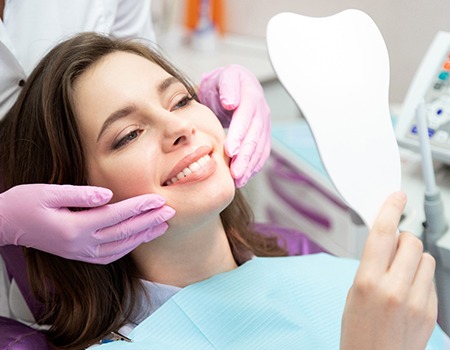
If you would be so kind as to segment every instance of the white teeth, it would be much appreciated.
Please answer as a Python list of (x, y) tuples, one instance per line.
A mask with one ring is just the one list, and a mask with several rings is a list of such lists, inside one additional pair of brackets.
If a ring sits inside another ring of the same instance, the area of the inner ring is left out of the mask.
[(184, 170), (183, 168), (183, 172), (185, 176), (187, 176), (191, 174), (192, 174), (192, 172), (189, 168), (185, 168)]
[(199, 159), (198, 162), (200, 165), (201, 166), (202, 166), (207, 163), (208, 160), (205, 160), (203, 157)]
[(196, 171), (200, 168), (200, 164), (197, 162), (195, 162), (193, 163), (188, 167), (194, 172)]
[(211, 158), (209, 155), (206, 155), (201, 158), (195, 162), (194, 162), (184, 169), (174, 177), (167, 181), (166, 184), (169, 185), (173, 184), (185, 177), (193, 173), (198, 170), (206, 164)]

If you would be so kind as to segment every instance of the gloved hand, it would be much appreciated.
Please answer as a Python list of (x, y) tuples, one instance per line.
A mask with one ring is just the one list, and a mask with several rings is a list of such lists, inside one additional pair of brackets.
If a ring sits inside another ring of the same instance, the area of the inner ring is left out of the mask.
[[(69, 259), (101, 264), (106, 264), (116, 260), (125, 255), (143, 242), (148, 242), (163, 234), (168, 226), (166, 221), (175, 215), (175, 210), (165, 205), (165, 199), (156, 195), (144, 195), (122, 201), (114, 204), (106, 205), (112, 197), (112, 191), (98, 187), (59, 185), (31, 184), (13, 187), (0, 195), (0, 245), (10, 244), (31, 247)], [(72, 211), (67, 208), (81, 208), (93, 208), (80, 211)]]
[(237, 65), (224, 66), (202, 76), (198, 95), (200, 102), (208, 106), (217, 116), (224, 127), (229, 127), (225, 142), (225, 151), (232, 159), (230, 168), (237, 187), (241, 187), (262, 168), (269, 156), (271, 145), (270, 122), (270, 109), (265, 99), (263, 90), (261, 85), (254, 75), (244, 67)]

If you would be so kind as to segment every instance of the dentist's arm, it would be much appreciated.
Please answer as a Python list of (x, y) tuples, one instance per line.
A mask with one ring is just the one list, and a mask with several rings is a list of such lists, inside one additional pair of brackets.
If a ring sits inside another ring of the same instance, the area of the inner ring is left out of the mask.
[[(18, 245), (36, 248), (65, 258), (100, 264), (106, 264), (118, 259), (132, 250), (141, 243), (150, 241), (164, 233), (168, 227), (166, 221), (176, 213), (172, 208), (164, 206), (165, 201), (162, 197), (154, 195), (144, 195), (106, 206), (112, 196), (112, 192), (104, 188), (81, 186), (31, 184), (16, 186), (0, 194), (0, 245)], [(89, 210), (73, 211), (67, 208), (85, 208)]]
[(244, 67), (237, 65), (232, 65), (225, 67), (219, 68), (203, 76), (198, 93), (200, 101), (211, 109), (218, 117), (224, 127), (229, 127), (225, 143), (225, 152), (232, 158), (231, 171), (237, 187), (242, 187), (260, 170), (269, 157), (271, 145), (270, 124), (270, 110), (264, 96), (262, 86), (253, 74)]
[(395, 237), (398, 224), (407, 200), (403, 194), (398, 193), (390, 196), (386, 201), (380, 212), (375, 224), (369, 234), (357, 274), (348, 295), (342, 323), (341, 350), (367, 349), (378, 350), (424, 350), (436, 324), (437, 314), (437, 298), (433, 281), (435, 266), (435, 262), (432, 256), (423, 252), (423, 247), (421, 241), (411, 234), (403, 233), (399, 237), (397, 249), (394, 257), (391, 263), (391, 255), (396, 243)]

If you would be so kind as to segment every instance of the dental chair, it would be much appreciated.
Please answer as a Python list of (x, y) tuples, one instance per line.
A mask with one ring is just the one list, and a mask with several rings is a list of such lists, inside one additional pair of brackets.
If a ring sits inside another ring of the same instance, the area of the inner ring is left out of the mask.
[[(16, 317), (31, 325), (35, 316), (39, 315), (42, 310), (41, 306), (34, 298), (29, 287), (26, 271), (26, 265), (24, 256), (22, 252), (22, 247), (12, 246), (0, 247), (0, 254), (3, 261), (6, 274), (6, 281), (0, 281), (0, 283), (9, 283), (9, 293), (8, 297), (12, 309)], [(50, 350), (44, 334), (39, 331), (23, 323), (7, 317), (0, 317), (0, 349), (5, 350), (27, 350), (29, 349)]]
[[(27, 279), (25, 259), (23, 255), (21, 247), (11, 246), (5, 247), (0, 247), (0, 255), (3, 260), (6, 271), (6, 275), (7, 281), (10, 285), (9, 296), (10, 304), (12, 311), (17, 318), (24, 321), (23, 323), (7, 317), (0, 317), (0, 350), (51, 350), (43, 333), (25, 324), (33, 325), (34, 320), (42, 311), (42, 306), (34, 298), (30, 290)], [(324, 252), (322, 248), (312, 241), (304, 234), (296, 230), (278, 226), (279, 225), (257, 223), (254, 228), (262, 234), (277, 233), (282, 243), (286, 246), (289, 255), (303, 255)]]

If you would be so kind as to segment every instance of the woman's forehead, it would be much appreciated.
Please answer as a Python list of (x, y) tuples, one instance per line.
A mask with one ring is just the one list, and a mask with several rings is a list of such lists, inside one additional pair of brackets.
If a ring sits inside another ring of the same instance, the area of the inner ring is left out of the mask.
[(80, 75), (73, 85), (74, 95), (75, 100), (96, 103), (95, 99), (100, 98), (104, 99), (109, 96), (116, 96), (137, 95), (140, 93), (157, 93), (157, 87), (163, 81), (172, 76), (160, 66), (146, 58), (133, 53), (125, 52), (114, 52), (104, 57), (98, 62)]
[(114, 52), (104, 57), (83, 74), (79, 78), (74, 84), (74, 112), (77, 117), (79, 125), (82, 129), (90, 125), (90, 127), (99, 124), (94, 128), (98, 129), (106, 117), (117, 111), (126, 107), (152, 103), (160, 99), (161, 87), (169, 83), (180, 82), (157, 64), (137, 54), (126, 52)]
[(102, 75), (104, 78), (121, 77), (125, 77), (129, 76), (136, 77), (142, 77), (151, 74), (155, 81), (159, 77), (169, 76), (170, 74), (164, 70), (161, 66), (152, 61), (147, 58), (131, 52), (117, 51), (103, 57), (97, 62), (83, 73), (79, 78), (87, 78), (95, 76), (95, 79), (99, 79)]

